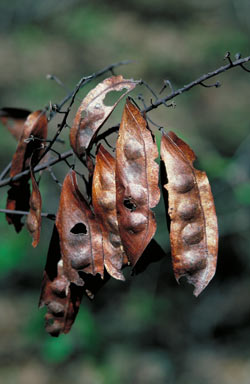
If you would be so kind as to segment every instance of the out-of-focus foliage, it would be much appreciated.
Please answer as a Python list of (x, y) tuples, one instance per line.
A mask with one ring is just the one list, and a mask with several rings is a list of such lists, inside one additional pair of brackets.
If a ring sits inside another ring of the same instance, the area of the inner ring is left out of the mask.
[[(181, 136), (195, 151), (199, 159), (197, 167), (206, 170), (212, 185), (219, 220), (220, 240), (218, 269), (215, 279), (198, 300), (192, 296), (192, 289), (183, 282), (178, 287), (173, 277), (169, 258), (150, 266), (144, 274), (127, 279), (125, 284), (114, 281), (101, 290), (94, 303), (84, 300), (75, 325), (70, 334), (53, 340), (43, 330), (43, 313), (37, 311), (40, 285), (53, 223), (43, 220), (40, 245), (32, 250), (30, 235), (24, 231), (18, 235), (6, 225), (4, 215), (0, 216), (1, 237), (0, 248), (0, 337), (0, 378), (6, 384), (52, 383), (117, 384), (166, 384), (224, 384), (249, 384), (250, 306), (249, 298), (250, 280), (249, 234), (250, 220), (249, 175), (250, 171), (249, 138), (249, 106), (250, 76), (237, 68), (220, 76), (223, 87), (216, 89), (197, 88), (177, 98), (175, 109), (161, 107), (149, 114), (152, 119)], [(51, 100), (53, 104), (61, 100), (68, 91), (46, 78), (46, 74), (54, 73), (63, 81), (67, 89), (71, 89), (81, 76), (91, 73), (113, 62), (125, 59), (135, 59), (135, 63), (120, 69), (125, 78), (143, 78), (159, 91), (163, 79), (169, 79), (176, 88), (223, 64), (223, 55), (227, 51), (249, 55), (249, 2), (245, 0), (214, 0), (202, 2), (197, 0), (117, 1), (44, 0), (0, 1), (0, 91), (1, 106), (20, 107), (32, 110), (40, 109)], [(54, 213), (57, 207), (60, 189), (45, 172), (40, 185), (45, 211)], [(1, 169), (10, 161), (16, 147), (15, 140), (2, 129), (0, 159)], [(159, 224), (156, 238), (167, 251), (169, 244), (162, 201), (155, 210)], [(80, 93), (71, 115), (72, 120), (83, 96), (93, 87), (94, 83)], [(67, 170), (61, 163), (53, 169), (61, 182)], [(123, 102), (110, 121), (116, 123), (120, 120)], [(56, 118), (49, 126), (49, 138), (54, 133), (58, 122)], [(0, 206), (5, 207), (6, 189), (1, 189)], [(57, 144), (60, 151), (68, 149), (68, 145)], [(68, 131), (63, 138), (68, 139)]]

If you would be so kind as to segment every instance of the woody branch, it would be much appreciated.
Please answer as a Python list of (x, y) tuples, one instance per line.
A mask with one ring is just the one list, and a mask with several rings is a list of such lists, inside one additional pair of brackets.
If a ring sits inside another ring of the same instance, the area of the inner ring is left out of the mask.
[[(243, 58), (237, 57), (236, 61), (232, 61), (229, 52), (227, 52), (224, 59), (228, 61), (228, 64), (220, 67), (211, 72), (204, 74), (181, 88), (174, 90), (170, 81), (165, 79), (162, 89), (158, 95), (143, 81), (138, 81), (138, 83), (146, 86), (151, 92), (155, 100), (147, 107), (144, 103), (144, 108), (140, 111), (146, 115), (146, 114), (162, 105), (169, 107), (170, 106), (167, 102), (199, 85), (205, 87), (218, 87), (221, 85), (218, 81), (212, 84), (205, 84), (206, 81), (215, 77), (222, 73), (234, 68), (239, 67), (246, 72), (250, 72), (250, 70), (244, 66), (245, 64), (250, 61), (250, 56)], [(59, 104), (53, 106), (49, 105), (44, 108), (49, 111), (49, 122), (58, 113), (63, 113), (64, 115), (56, 133), (46, 148), (45, 152), (39, 160), (40, 161), (48, 151), (50, 151), (65, 126), (67, 126), (67, 118), (78, 92), (82, 88), (92, 80), (108, 72), (114, 73), (114, 69), (122, 65), (129, 64), (131, 61), (123, 61), (118, 63), (112, 64), (99, 71), (88, 76), (83, 77), (76, 86)], [(51, 158), (48, 162), (35, 166), (34, 172), (38, 172), (45, 169), (49, 168), (73, 155), (73, 151), (71, 150), (59, 154), (57, 158)], [(4, 178), (10, 169), (10, 164), (3, 170), (0, 176), (0, 187), (11, 185), (11, 183), (20, 179), (30, 173), (28, 169), (12, 177)], [(96, 137), (94, 141), (97, 144), (100, 140), (104, 140), (105, 138), (119, 129), (119, 124), (117, 124)], [(159, 97), (163, 90), (169, 86), (172, 92), (164, 98)], [(62, 108), (69, 100), (70, 103), (66, 111), (62, 112)]]

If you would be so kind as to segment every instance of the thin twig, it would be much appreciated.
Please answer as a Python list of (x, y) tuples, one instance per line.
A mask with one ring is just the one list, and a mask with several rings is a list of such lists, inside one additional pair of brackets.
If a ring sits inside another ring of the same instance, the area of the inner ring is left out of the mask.
[[(73, 155), (73, 151), (71, 150), (68, 151), (63, 153), (57, 158), (51, 159), (47, 162), (39, 165), (34, 168), (34, 171), (35, 173), (45, 169), (58, 163)], [(28, 169), (12, 177), (7, 178), (0, 181), (0, 187), (11, 184), (13, 181), (17, 181), (18, 180), (24, 176), (30, 174), (30, 170)]]
[(116, 63), (110, 65), (101, 70), (86, 77), (86, 76), (82, 77), (76, 86), (74, 90), (64, 98), (60, 104), (56, 106), (56, 111), (52, 111), (50, 115), (49, 120), (53, 119), (54, 114), (58, 112), (61, 112), (61, 108), (71, 99), (70, 103), (67, 109), (64, 113), (64, 116), (62, 121), (58, 128), (58, 129), (54, 137), (51, 141), (49, 145), (43, 153), (37, 163), (38, 164), (42, 159), (47, 154), (54, 144), (61, 132), (64, 127), (66, 126), (67, 122), (67, 118), (70, 112), (72, 106), (75, 100), (77, 94), (81, 88), (94, 79), (100, 76), (109, 71), (111, 71), (116, 67), (123, 65), (125, 65), (131, 63), (131, 61), (126, 60), (128, 61), (123, 61)]
[[(8, 209), (0, 209), (0, 213), (14, 214), (19, 215), (27, 215), (30, 213), (27, 211), (12, 210)], [(41, 216), (47, 218), (51, 220), (55, 220), (56, 217), (55, 214), (45, 213), (41, 213)]]
[(99, 141), (103, 140), (108, 136), (118, 131), (119, 129), (120, 124), (118, 124), (110, 128), (106, 131), (101, 134), (97, 135), (93, 141), (93, 143), (97, 144)]
[(234, 68), (238, 66), (242, 67), (243, 64), (249, 62), (250, 60), (250, 56), (244, 58), (236, 60), (233, 63), (232, 61), (228, 64), (217, 69), (212, 72), (208, 72), (207, 74), (202, 75), (202, 76), (181, 88), (173, 92), (169, 95), (164, 98), (160, 98), (145, 109), (141, 111), (146, 113), (152, 110), (157, 108), (161, 105), (183, 93), (198, 85), (199, 85), (205, 81), (214, 77), (230, 69)]
[[(82, 77), (78, 83), (79, 84), (81, 84), (80, 88), (81, 88), (94, 79), (101, 76), (106, 73), (113, 70), (115, 68), (119, 66), (126, 65), (134, 62), (132, 61), (134, 60), (125, 60), (115, 63), (114, 63), (88, 76)], [(78, 86), (78, 84), (75, 89), (68, 94), (57, 106), (59, 110), (72, 98), (76, 90)], [(55, 113), (57, 112), (55, 112), (50, 116), (50, 120), (51, 120)]]
[(54, 181), (55, 181), (57, 185), (58, 185), (61, 189), (62, 185), (57, 178), (51, 167), (48, 167), (48, 170), (53, 180)]
[(0, 175), (0, 180), (3, 180), (6, 176), (11, 168), (12, 162), (10, 162), (4, 169)]
[[(172, 93), (164, 98), (158, 98), (156, 101), (152, 102), (150, 106), (144, 108), (141, 112), (145, 114), (157, 108), (161, 105), (166, 105), (166, 102), (189, 90), (198, 85), (207, 86), (203, 82), (214, 77), (230, 69), (238, 66), (245, 70), (249, 71), (242, 65), (250, 61), (250, 56), (238, 59), (232, 62), (229, 55), (225, 55), (229, 62), (227, 65), (221, 67), (213, 71), (203, 75), (197, 79), (179, 89), (174, 91), (171, 84)], [(61, 124), (60, 124), (57, 132), (51, 142), (47, 147), (42, 157), (50, 150), (61, 132), (64, 126), (67, 126), (67, 117), (71, 107), (80, 88), (93, 79), (109, 71), (118, 66), (130, 63), (132, 61), (121, 61), (123, 62), (116, 63), (106, 67), (100, 71), (86, 77), (83, 77), (78, 83), (75, 89), (63, 99), (59, 105), (57, 105), (57, 111), (52, 111), (51, 118), (71, 99), (71, 102), (68, 108), (64, 113), (64, 117)], [(72, 149), (60, 155), (57, 159), (53, 159), (44, 164), (35, 167), (34, 172), (37, 172), (64, 160), (73, 154)], [(29, 170), (24, 171), (11, 178), (2, 179), (8, 171), (4, 170), (0, 176), (0, 187), (10, 184), (14, 181), (19, 179), (24, 176), (29, 174)], [(96, 144), (119, 129), (119, 123), (98, 136), (94, 139), (94, 143)], [(217, 82), (211, 86), (218, 86)], [(169, 81), (164, 83), (169, 84)]]

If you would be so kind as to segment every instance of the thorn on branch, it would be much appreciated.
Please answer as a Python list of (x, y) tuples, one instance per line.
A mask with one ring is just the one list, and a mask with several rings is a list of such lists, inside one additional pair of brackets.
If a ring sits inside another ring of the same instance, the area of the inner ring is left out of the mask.
[(158, 99), (158, 97), (156, 93), (153, 89), (148, 83), (143, 80), (140, 80), (139, 83), (139, 85), (143, 85), (150, 91), (153, 96), (154, 96), (156, 102)]
[(112, 149), (113, 153), (115, 150), (115, 148), (111, 145), (109, 143), (105, 137), (104, 140), (104, 141), (109, 148)]
[(139, 106), (136, 102), (134, 98), (130, 96), (128, 96), (128, 100), (135, 104), (136, 107), (141, 111), (140, 107)]
[[(147, 108), (147, 106), (144, 99), (142, 94), (138, 94), (137, 99), (142, 102), (142, 103), (144, 107), (145, 110)], [(151, 100), (151, 105), (152, 103), (152, 98)]]
[(233, 63), (230, 56), (231, 56), (231, 53), (228, 51), (227, 51), (224, 57), (224, 61), (225, 60), (227, 59), (229, 62), (231, 67), (232, 65), (233, 67)]
[(245, 71), (249, 73), (250, 71), (250, 70), (246, 68), (242, 63), (240, 66), (244, 71)]
[(164, 84), (159, 93), (160, 95), (169, 85), (170, 91), (171, 89), (171, 94), (174, 94), (174, 89), (171, 82), (169, 81), (171, 80), (164, 80)]
[(61, 86), (65, 89), (66, 88), (63, 82), (56, 76), (52, 74), (47, 74), (46, 77), (47, 80), (54, 80), (57, 84)]
[(219, 88), (221, 85), (222, 84), (218, 81), (212, 84), (206, 84), (202, 82), (200, 82), (200, 85), (206, 88), (210, 88), (212, 87)]

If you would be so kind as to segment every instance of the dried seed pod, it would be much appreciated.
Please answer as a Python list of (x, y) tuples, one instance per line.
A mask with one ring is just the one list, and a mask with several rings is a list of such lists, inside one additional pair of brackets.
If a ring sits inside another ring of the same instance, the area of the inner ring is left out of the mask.
[(150, 131), (147, 127), (146, 121), (141, 115), (140, 111), (127, 99), (120, 126), (119, 135), (116, 148), (116, 173), (117, 215), (120, 234), (124, 248), (130, 262), (134, 267), (146, 247), (154, 235), (156, 230), (156, 223), (154, 215), (151, 209), (159, 203), (160, 193), (158, 186), (158, 166), (155, 160), (158, 156), (157, 148)]
[[(134, 89), (137, 83), (133, 80), (126, 80), (120, 75), (118, 76), (113, 76), (106, 79), (89, 92), (87, 96), (83, 100), (76, 114), (73, 125), (70, 132), (70, 142), (73, 150), (80, 158), (90, 146), (94, 138), (98, 131), (105, 122), (121, 99), (129, 92)], [(128, 90), (122, 95), (121, 95), (114, 105), (108, 106), (104, 104), (104, 100), (107, 94), (112, 91), (121, 91), (124, 89)]]
[(27, 227), (33, 238), (32, 244), (35, 248), (38, 244), (40, 239), (41, 223), (41, 213), (42, 201), (41, 196), (38, 185), (35, 178), (32, 166), (30, 166), (30, 172), (32, 184), (32, 191), (29, 202), (30, 209), (29, 210), (29, 214), (28, 214), (26, 223)]
[(186, 276), (189, 282), (195, 286), (194, 293), (197, 297), (208, 284), (214, 275), (216, 268), (218, 245), (218, 227), (213, 198), (208, 180), (205, 172), (197, 170), (193, 167), (193, 163), (196, 157), (192, 149), (172, 132), (167, 134), (163, 134), (161, 146), (161, 157), (164, 163), (167, 175), (164, 182), (169, 181), (164, 186), (168, 193), (168, 201), (165, 199), (171, 222), (170, 231), (171, 249), (174, 273), (177, 281), (183, 276)]
[(21, 136), (24, 128), (24, 124), (27, 117), (31, 112), (29, 110), (18, 108), (1, 108), (0, 111), (0, 119), (1, 123), (5, 126), (14, 137), (18, 141)]
[[(31, 156), (33, 155), (33, 162), (36, 163), (36, 161), (40, 156), (43, 150), (40, 139), (44, 141), (47, 137), (47, 119), (45, 113), (41, 111), (35, 111), (28, 116), (25, 122), (23, 131), (21, 136), (19, 140), (17, 148), (12, 160), (12, 165), (10, 175), (12, 177), (21, 172), (29, 167), (30, 161)], [(32, 135), (32, 139), (27, 142), (27, 141)]]
[(116, 198), (115, 175), (115, 160), (101, 144), (96, 157), (96, 162), (93, 179), (92, 196), (93, 205), (95, 213), (102, 231), (103, 238), (104, 264), (109, 274), (116, 279), (125, 280), (121, 270), (125, 256), (119, 233), (116, 210)]
[(69, 281), (78, 285), (84, 285), (83, 279), (79, 276), (79, 272), (89, 273), (93, 275), (99, 274), (103, 276), (104, 261), (103, 257), (102, 236), (101, 231), (93, 213), (79, 190), (77, 183), (76, 174), (74, 171), (70, 171), (65, 178), (62, 188), (59, 207), (56, 219), (56, 225), (60, 239), (60, 246), (65, 274)]
[(49, 249), (46, 265), (43, 278), (41, 294), (39, 305), (40, 308), (46, 305), (48, 313), (45, 316), (46, 324), (45, 322), (46, 331), (53, 336), (57, 336), (61, 333), (67, 333), (69, 332), (77, 314), (84, 290), (83, 288), (71, 284), (64, 273), (63, 262), (61, 258), (58, 233), (56, 227), (54, 227)]
[[(12, 160), (12, 164), (10, 172), (10, 176), (13, 177), (29, 167), (31, 155), (35, 164), (43, 150), (41, 147), (41, 142), (35, 139), (41, 139), (43, 140), (47, 138), (47, 119), (45, 115), (42, 111), (37, 111), (32, 113), (27, 117), (22, 134), (19, 140), (17, 148)], [(28, 182), (29, 177), (26, 177), (14, 182), (8, 192), (8, 196), (6, 208), (12, 210), (20, 210), (25, 211), (29, 210), (29, 204), (30, 192)], [(9, 224), (13, 224), (17, 232), (19, 232), (23, 225), (21, 221), (22, 216), (18, 215), (6, 214), (6, 218)], [(32, 135), (34, 140), (27, 142), (27, 140)]]

